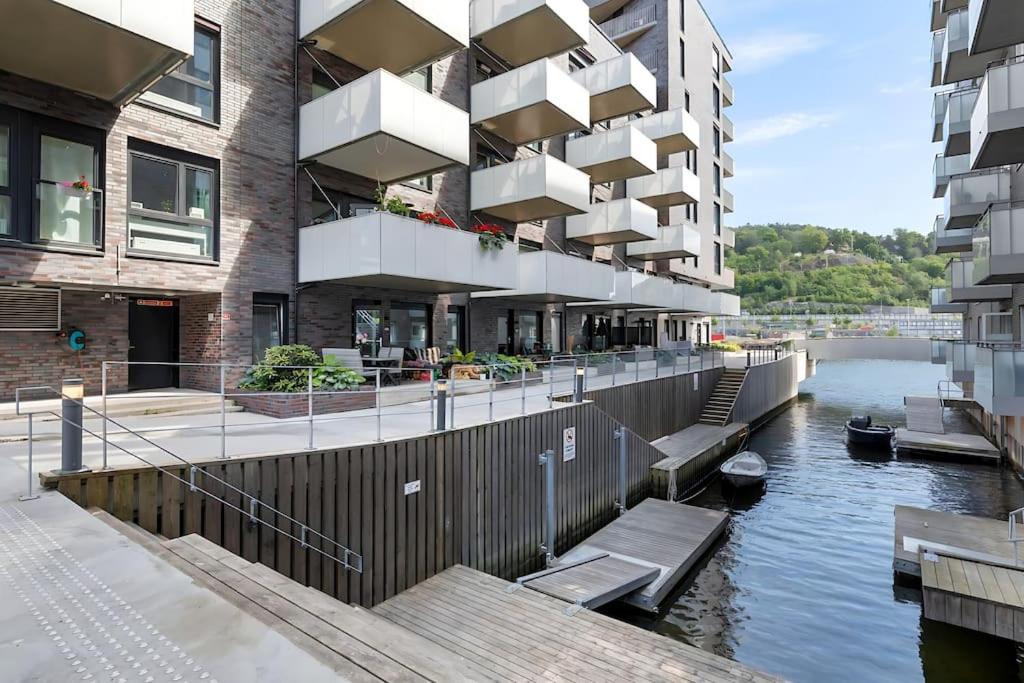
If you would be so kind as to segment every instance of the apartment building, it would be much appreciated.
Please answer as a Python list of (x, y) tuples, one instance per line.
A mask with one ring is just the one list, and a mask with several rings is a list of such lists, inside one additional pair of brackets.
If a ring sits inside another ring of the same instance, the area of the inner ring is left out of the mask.
[(963, 313), (963, 342), (949, 342), (944, 356), (948, 377), (974, 399), (977, 407), (970, 412), (992, 439), (1005, 448), (1018, 468), (1024, 468), (1024, 361), (1022, 330), (1024, 298), (1024, 129), (1024, 7), (1013, 0), (937, 0), (932, 3), (932, 86), (936, 88), (933, 112), (933, 141), (939, 145), (934, 162), (934, 197), (943, 199), (943, 213), (936, 218), (934, 229), (935, 252), (949, 255), (947, 288), (932, 290), (932, 312)]
[[(552, 0), (355, 1), (273, 0), (252, 5), (215, 0), (126, 1), (109, 10), (81, 1), (28, 0), (0, 29), (0, 354), (0, 395), (74, 374), (98, 391), (101, 361), (248, 364), (270, 345), (292, 341), (326, 347), (436, 346), (506, 352), (558, 351), (708, 337), (707, 316), (739, 314), (723, 252), (732, 239), (722, 220), (733, 200), (721, 184), (733, 167), (722, 146), (733, 134), (722, 108), (732, 102), (729, 53), (697, 0), (679, 2)], [(211, 378), (187, 368), (137, 364), (113, 368), (106, 381), (110, 390), (203, 385)], [(56, 28), (67, 41), (49, 40)]]

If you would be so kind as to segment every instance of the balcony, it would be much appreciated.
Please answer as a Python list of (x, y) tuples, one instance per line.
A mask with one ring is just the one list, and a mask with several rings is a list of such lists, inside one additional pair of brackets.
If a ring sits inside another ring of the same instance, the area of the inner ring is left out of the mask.
[(626, 270), (615, 272), (614, 287), (610, 300), (568, 304), (572, 307), (612, 309), (670, 309), (676, 302), (675, 283), (669, 279), (634, 271)]
[[(590, 20), (588, 8), (584, 0), (472, 0), (470, 12), (470, 33), (473, 40), (487, 50), (497, 55), (513, 66), (521, 66), (539, 59), (561, 54), (586, 44), (590, 34)], [(430, 4), (447, 4), (435, 0)]]
[(627, 180), (627, 196), (641, 201), (655, 208), (663, 208), (699, 202), (701, 185), (699, 177), (682, 166), (659, 169), (655, 174)]
[(974, 284), (980, 285), (1024, 283), (1024, 204), (1015, 204), (1005, 203), (993, 205), (979, 221), (973, 235)]
[(443, 293), (490, 290), (514, 287), (518, 282), (518, 257), (512, 245), (500, 250), (483, 250), (476, 235), (470, 232), (425, 224), (421, 221), (387, 213), (376, 212), (360, 216), (306, 227), (299, 230), (299, 282), (304, 283), (331, 281), (363, 286), (422, 292)]
[(624, 49), (643, 35), (658, 23), (657, 5), (648, 5), (632, 9), (619, 16), (599, 24), (601, 31), (620, 47)]
[(443, 2), (432, 2), (428, 0), (301, 0), (299, 15), (299, 30), (303, 40), (315, 40), (317, 46), (367, 71), (382, 69), (401, 75), (437, 61), (469, 45), (468, 0), (447, 0)]
[(989, 68), (979, 93), (978, 100), (970, 122), (971, 139), (970, 143), (971, 165), (973, 169), (986, 168), (1007, 164), (1016, 164), (1024, 161), (1024, 58), (1018, 58)]
[(931, 56), (932, 72), (930, 86), (935, 87), (942, 85), (943, 81), (942, 74), (942, 63), (946, 29), (938, 30), (932, 34)]
[(594, 123), (651, 109), (657, 104), (657, 83), (652, 73), (632, 53), (626, 53), (603, 61), (571, 73), (571, 77), (586, 88), (590, 94), (590, 121)]
[(953, 176), (960, 175), (970, 172), (970, 154), (951, 157), (936, 155), (933, 167), (933, 174), (934, 184), (933, 197), (937, 199), (944, 197), (950, 180)]
[(142, 0), (122, 0), (118, 2), (99, 2), (92, 0), (23, 0), (16, 3), (6, 3), (0, 35), (0, 68), (32, 79), (78, 92), (118, 106), (128, 103), (193, 54), (194, 42), (194, 6), (192, 0), (171, 0), (154, 5)]
[(936, 92), (933, 97), (933, 133), (932, 142), (941, 142), (943, 139), (943, 126), (948, 107), (948, 102), (951, 90)]
[(650, 261), (668, 259), (687, 258), (701, 255), (701, 234), (695, 226), (679, 224), (675, 225), (658, 227), (656, 239), (642, 242), (629, 243), (626, 248), (627, 257), (638, 258)]
[(1004, 57), (1006, 51), (1002, 49), (973, 53), (969, 52), (970, 40), (969, 17), (967, 7), (948, 13), (947, 18), (947, 27), (944, 35), (941, 76), (943, 84), (951, 84), (983, 76), (988, 64)]
[(684, 110), (680, 108), (665, 111), (642, 117), (633, 121), (629, 124), (641, 132), (656, 143), (659, 157), (698, 149), (700, 138), (700, 125), (694, 117)]
[(1024, 351), (1017, 344), (979, 344), (975, 355), (974, 378), (974, 399), (989, 413), (996, 416), (1008, 416), (1019, 417), (1024, 416)]
[(945, 27), (945, 15), (941, 9), (941, 0), (931, 0), (932, 11), (931, 12), (931, 31), (937, 31)]
[(465, 112), (425, 92), (401, 78), (383, 70), (377, 70), (347, 85), (302, 106), (299, 113), (299, 160), (316, 162), (385, 184), (426, 175), (455, 164), (469, 164), (468, 116)]
[(990, 171), (979, 171), (951, 178), (944, 197), (946, 229), (973, 227), (988, 209), (991, 204), (1010, 201), (1012, 174), (1009, 170), (998, 169)]
[(658, 219), (656, 210), (636, 200), (630, 199), (619, 199), (592, 205), (586, 214), (566, 218), (566, 237), (595, 246), (646, 241), (654, 241), (658, 236)]
[(515, 145), (522, 145), (579, 130), (590, 128), (590, 92), (550, 60), (543, 59), (476, 84), (471, 87), (471, 122)]
[(657, 151), (655, 143), (634, 128), (626, 126), (568, 140), (565, 147), (566, 163), (590, 175), (591, 183), (598, 184), (653, 174), (657, 169)]
[(931, 339), (931, 363), (938, 365), (946, 365), (947, 359), (947, 341), (939, 339)]
[(734, 196), (730, 191), (723, 189), (721, 195), (721, 201), (723, 212), (728, 214), (734, 212)]
[(734, 125), (730, 118), (723, 113), (720, 118), (721, 124), (721, 131), (723, 139), (723, 142), (734, 142)]
[(968, 312), (968, 303), (954, 303), (949, 300), (949, 289), (944, 288), (931, 288), (930, 313), (943, 313), (964, 314)]
[(941, 0), (941, 5), (943, 13), (948, 13), (955, 10), (963, 8), (968, 6), (970, 0)]
[(590, 12), (590, 16), (593, 21), (599, 23), (604, 21), (613, 14), (624, 7), (629, 4), (633, 0), (586, 0)]
[(723, 151), (721, 155), (721, 165), (724, 178), (730, 178), (734, 177), (734, 161), (730, 154)]
[(998, 342), (1002, 343), (1013, 342), (1014, 333), (1013, 330), (1013, 312), (994, 312), (980, 315), (981, 333), (981, 342)]
[(958, 383), (975, 381), (975, 370), (977, 346), (974, 342), (954, 341), (947, 341), (945, 350), (947, 379)]
[(939, 214), (935, 221), (933, 230), (934, 242), (934, 254), (970, 252), (972, 249), (973, 232), (972, 228), (946, 229), (945, 224), (945, 217)]
[(711, 302), (711, 314), (725, 317), (738, 317), (741, 313), (741, 299), (738, 295), (730, 294), (723, 292), (716, 292), (712, 295)]
[(947, 299), (951, 303), (967, 303), (991, 301), (997, 301), (1012, 298), (1012, 285), (1005, 284), (993, 285), (976, 285), (973, 273), (974, 265), (972, 261), (964, 258), (953, 258), (947, 266), (947, 281), (949, 285)]
[(484, 213), (514, 223), (519, 223), (585, 213), (590, 209), (590, 178), (584, 173), (551, 156), (540, 155), (476, 171), (471, 174), (471, 211)]
[(704, 315), (739, 315), (739, 300), (736, 296), (713, 291), (707, 288), (687, 283), (676, 283), (675, 288), (675, 303), (669, 312), (678, 313), (688, 313)]
[(729, 81), (723, 76), (720, 80), (721, 85), (722, 105), (724, 107), (734, 106), (734, 88), (730, 81)]
[(949, 93), (947, 104), (947, 112), (943, 119), (942, 141), (944, 142), (944, 155), (949, 156), (968, 155), (971, 150), (971, 118), (979, 93), (979, 88), (970, 88)]
[(519, 263), (519, 280), (516, 288), (494, 292), (480, 292), (472, 294), (473, 298), (490, 298), (515, 299), (539, 303), (557, 303), (609, 301), (615, 286), (615, 271), (611, 266), (551, 251), (520, 252), (517, 256)]
[(735, 229), (723, 226), (722, 225), (720, 239), (722, 244), (727, 247), (735, 247)]
[(1018, 0), (970, 0), (969, 9), (970, 53), (975, 54), (1002, 48), (1007, 48), (1022, 42), (1021, 29), (1024, 24), (1024, 5)]

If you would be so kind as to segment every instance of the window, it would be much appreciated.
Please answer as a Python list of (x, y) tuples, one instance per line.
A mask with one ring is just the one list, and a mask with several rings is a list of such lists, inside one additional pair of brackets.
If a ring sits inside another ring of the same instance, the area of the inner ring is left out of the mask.
[(446, 347), (449, 354), (455, 349), (466, 350), (468, 347), (465, 329), (465, 306), (451, 305), (447, 307), (446, 322), (447, 333), (446, 342)]
[(128, 251), (207, 260), (216, 259), (217, 196), (218, 192), (217, 162), (144, 143), (130, 142)]
[(416, 71), (410, 73), (402, 78), (427, 93), (432, 93), (432, 66), (428, 65)]
[(713, 218), (715, 235), (720, 236), (722, 233), (722, 208), (720, 204), (716, 203), (713, 206)]
[(0, 124), (0, 236), (10, 236), (13, 232), (11, 193), (11, 174), (10, 170), (11, 154), (11, 129), (9, 125)]
[(543, 141), (536, 141), (524, 145), (526, 148), (539, 154), (543, 154)]
[(718, 243), (714, 243), (714, 271), (716, 275), (722, 275), (722, 246)]
[(713, 72), (716, 79), (720, 78), (721, 64), (721, 59), (720, 52), (716, 46), (712, 46), (713, 52), (713, 57), (712, 62)]
[(194, 41), (194, 54), (177, 69), (160, 80), (141, 98), (145, 101), (190, 116), (213, 122), (219, 120), (219, 52), (220, 46), (219, 29), (204, 24), (195, 26)]
[(520, 238), (518, 242), (519, 253), (528, 252), (542, 251), (542, 244), (536, 241)]
[(433, 175), (428, 175), (418, 178), (416, 178), (405, 181), (405, 184), (427, 191), (432, 191), (433, 187)]
[(311, 206), (311, 224), (318, 224), (356, 216), (368, 211), (373, 211), (377, 205), (374, 200), (340, 192), (327, 188), (323, 188), (323, 193), (316, 186), (311, 186), (310, 202)]
[(713, 168), (713, 185), (715, 196), (721, 196), (722, 190), (722, 176), (721, 167), (716, 163)]
[(286, 313), (288, 297), (282, 294), (267, 294), (253, 293), (253, 300), (252, 343), (253, 363), (259, 362), (263, 359), (268, 348), (281, 345), (287, 343)]
[(721, 115), (721, 99), (720, 90), (718, 85), (713, 85), (713, 101), (712, 101), (714, 116), (718, 119)]
[(519, 312), (517, 323), (518, 331), (517, 347), (516, 352), (524, 354), (533, 354), (542, 351), (542, 314), (538, 312), (529, 311), (531, 312)]
[(686, 0), (680, 0), (680, 30), (685, 32), (686, 28)]
[(487, 149), (477, 148), (476, 157), (473, 170), (482, 170), (499, 165), (504, 162), (497, 153), (492, 150)]
[(691, 108), (691, 103), (690, 94), (688, 91), (684, 91), (684, 107), (687, 112), (690, 112)]
[(101, 203), (95, 192), (78, 190), (67, 184), (75, 181), (88, 183), (91, 187), (96, 179), (97, 151), (93, 144), (55, 135), (40, 133), (38, 138), (39, 164), (37, 197), (38, 239), (43, 242), (57, 242), (85, 245), (99, 245), (100, 222), (98, 208)]
[(719, 127), (714, 125), (713, 130), (713, 152), (716, 158), (721, 156), (721, 133)]
[(432, 335), (431, 331), (432, 313), (432, 308), (429, 304), (406, 303), (392, 303), (390, 313), (390, 328), (389, 343), (390, 347), (424, 349), (431, 345)]
[(680, 76), (685, 78), (686, 72), (686, 59), (685, 42), (681, 39), (679, 44), (680, 52)]
[(315, 70), (312, 77), (311, 92), (311, 99), (314, 100), (336, 90), (338, 86), (330, 76), (319, 70)]

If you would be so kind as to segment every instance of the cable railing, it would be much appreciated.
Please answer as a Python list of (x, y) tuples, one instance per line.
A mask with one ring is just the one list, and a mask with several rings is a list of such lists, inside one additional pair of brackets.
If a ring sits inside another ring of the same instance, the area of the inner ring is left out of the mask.
[[(104, 448), (109, 444), (126, 455), (189, 487), (189, 492), (201, 494), (248, 517), (249, 523), (254, 526), (261, 525), (300, 544), (303, 549), (311, 550), (357, 573), (362, 573), (362, 556), (302, 522), (281, 511), (231, 483), (186, 460), (172, 451), (128, 427), (107, 415), (85, 404), (84, 399), (74, 398), (49, 386), (36, 386), (15, 389), (16, 415), (27, 415), (29, 426), (28, 457), (29, 483), (29, 496), (32, 495), (31, 483), (33, 460), (32, 424), (34, 415), (41, 414), (55, 415), (63, 424), (68, 424), (95, 438), (103, 438)], [(46, 409), (22, 411), (22, 392), (47, 392), (64, 401), (69, 401), (102, 419), (105, 426), (108, 422), (118, 427), (124, 433), (132, 435), (188, 469), (188, 479), (184, 478), (167, 468), (87, 428), (83, 417), (80, 424), (53, 410)], [(199, 482), (199, 475), (214, 482), (239, 495), (239, 500), (249, 502), (242, 508), (202, 487)], [(290, 527), (287, 531), (263, 519), (260, 514), (264, 511), (273, 515), (275, 519), (287, 522)], [(316, 542), (335, 549), (335, 553), (327, 552), (316, 546)], [(298, 528), (298, 535), (291, 533)]]

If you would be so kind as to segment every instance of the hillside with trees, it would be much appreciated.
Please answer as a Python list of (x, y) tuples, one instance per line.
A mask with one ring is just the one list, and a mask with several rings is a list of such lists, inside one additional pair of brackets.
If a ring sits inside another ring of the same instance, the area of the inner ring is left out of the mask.
[(898, 228), (888, 235), (877, 235), (846, 229), (832, 229), (809, 225), (769, 224), (765, 225), (747, 225), (737, 228), (735, 247), (727, 259), (727, 265), (736, 271), (736, 291), (742, 296), (744, 310), (755, 312), (780, 312), (796, 308), (818, 312), (859, 312), (865, 305), (928, 305), (930, 288), (944, 286), (947, 256), (931, 255), (932, 236)]

